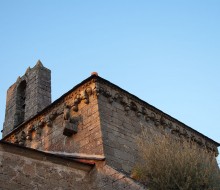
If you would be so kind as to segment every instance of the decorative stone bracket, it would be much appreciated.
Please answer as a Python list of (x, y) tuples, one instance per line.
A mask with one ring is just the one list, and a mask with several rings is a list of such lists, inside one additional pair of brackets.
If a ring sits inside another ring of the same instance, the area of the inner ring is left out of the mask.
[(67, 136), (69, 137), (78, 132), (78, 124), (80, 120), (80, 119), (79, 115), (78, 117), (71, 117), (70, 114), (70, 106), (65, 104), (64, 107), (64, 113), (63, 117), (64, 121), (63, 122), (63, 126), (64, 130), (63, 131), (63, 135)]
[(25, 145), (26, 135), (24, 131), (22, 131), (20, 135), (15, 135), (14, 138), (14, 142), (15, 144), (19, 144), (20, 146), (24, 146)]
[(126, 117), (127, 117), (132, 110), (138, 118), (143, 117), (143, 119), (147, 122), (153, 122), (156, 127), (161, 129), (162, 133), (166, 131), (170, 131), (172, 135), (173, 134), (177, 136), (177, 137), (184, 138), (188, 141), (192, 141), (196, 143), (202, 147), (206, 147), (210, 152), (214, 152), (217, 157), (218, 153), (217, 147), (215, 147), (212, 143), (208, 142), (203, 138), (195, 132), (186, 129), (184, 128), (186, 127), (179, 123), (175, 124), (177, 123), (171, 119), (166, 115), (162, 113), (160, 113), (151, 108), (149, 110), (148, 106), (142, 103), (138, 103), (134, 100), (122, 92), (113, 91), (109, 91), (109, 89), (104, 87), (100, 85), (96, 85), (96, 88), (93, 89), (94, 94), (98, 96), (102, 95), (107, 98), (109, 103), (112, 104), (113, 102), (117, 102), (123, 106)]

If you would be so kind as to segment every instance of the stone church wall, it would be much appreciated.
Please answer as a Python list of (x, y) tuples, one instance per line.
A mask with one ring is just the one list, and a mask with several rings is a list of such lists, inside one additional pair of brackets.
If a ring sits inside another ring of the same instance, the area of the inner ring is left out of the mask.
[(152, 106), (123, 90), (103, 80), (97, 80), (97, 86), (99, 93), (98, 99), (100, 116), (102, 133), (103, 135), (103, 146), (107, 164), (124, 172), (130, 174), (132, 169), (138, 158), (139, 153), (137, 147), (137, 141), (143, 129), (149, 129), (154, 132), (162, 134), (166, 132), (173, 134), (178, 138), (194, 141), (198, 145), (208, 149), (210, 152), (214, 152), (217, 156), (218, 152), (217, 148), (211, 141), (211, 140), (182, 123)]
[[(100, 127), (100, 123), (97, 100), (96, 96), (92, 91), (95, 87), (95, 83), (91, 81), (87, 83), (64, 95), (45, 110), (16, 130), (12, 134), (5, 138), (6, 141), (32, 148), (40, 150), (48, 151), (71, 152), (90, 154), (94, 154), (103, 155), (103, 147), (102, 136)], [(70, 135), (68, 131), (70, 127), (72, 131), (71, 130)]]
[(68, 92), (30, 120), (26, 122), (2, 140), (35, 149), (45, 151), (79, 153), (90, 155), (100, 155), (106, 158), (106, 164), (125, 174), (129, 175), (138, 158), (138, 151), (136, 143), (136, 139), (141, 133), (142, 129), (150, 128), (156, 132), (162, 133), (167, 132), (185, 140), (190, 139), (199, 145), (207, 149), (211, 152), (218, 154), (217, 148), (218, 144), (210, 139), (154, 107), (141, 100), (113, 84), (99, 77), (91, 76)]
[(122, 171), (130, 174), (132, 169), (135, 164), (138, 154), (136, 142), (137, 135), (141, 133), (141, 122), (132, 112), (127, 116), (123, 106), (117, 102), (113, 102), (110, 104), (108, 100), (104, 96), (100, 96), (99, 101), (99, 106), (101, 122), (103, 136), (104, 150), (105, 155), (107, 164)]
[[(40, 155), (37, 153), (29, 152), (33, 155), (27, 157), (27, 155), (22, 156), (12, 152), (14, 150), (9, 150), (13, 153), (2, 151), (0, 146), (0, 189), (5, 190), (15, 190), (13, 189), (22, 190), (45, 190), (43, 189), (52, 190), (64, 189), (69, 190), (88, 190), (89, 188), (90, 182), (87, 171), (82, 170), (71, 167), (71, 164), (65, 165), (68, 161), (66, 163), (60, 164), (60, 159), (55, 158), (51, 158), (44, 156)], [(13, 149), (13, 147), (10, 148)]]
[(22, 190), (59, 190), (125, 190), (144, 190), (145, 188), (140, 184), (123, 174), (108, 166), (102, 161), (93, 161), (93, 164), (88, 164), (73, 160), (55, 156), (50, 154), (16, 146), (11, 144), (0, 143), (0, 189), (5, 190), (15, 190), (13, 189)]

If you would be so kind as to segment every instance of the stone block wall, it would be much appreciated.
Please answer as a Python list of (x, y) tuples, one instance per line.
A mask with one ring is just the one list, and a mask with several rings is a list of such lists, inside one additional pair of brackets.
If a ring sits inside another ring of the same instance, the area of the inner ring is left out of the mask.
[(43, 66), (42, 64), (38, 62), (38, 64), (33, 68), (29, 70), (27, 70), (26, 75), (27, 86), (26, 91), (26, 97), (25, 120), (26, 120), (32, 117), (49, 105), (51, 104), (51, 71)]
[(217, 149), (218, 143), (215, 142), (175, 119), (143, 101), (105, 80), (97, 80), (97, 86), (99, 93), (98, 99), (100, 118), (102, 134), (103, 134), (103, 146), (107, 164), (120, 171), (130, 174), (138, 158), (139, 153), (137, 147), (137, 138), (139, 138), (142, 131), (147, 128), (156, 133), (160, 133), (162, 134), (166, 132), (171, 133), (177, 137), (187, 140), (190, 139), (202, 147), (207, 148), (210, 152), (214, 152), (217, 157), (218, 151)]
[(60, 156), (58, 157), (54, 155), (16, 146), (14, 145), (0, 142), (0, 189), (15, 190), (13, 189), (22, 190), (30, 189), (37, 190), (41, 189), (54, 190), (59, 190), (61, 189), (70, 190), (140, 190), (146, 189), (141, 185), (125, 175), (106, 165), (104, 161), (90, 161), (90, 164), (77, 160), (68, 159)]
[(2, 135), (3, 137), (11, 131), (13, 130), (14, 126), (14, 115), (16, 111), (16, 86), (18, 85), (14, 84), (8, 89), (7, 94), (6, 102), (5, 115), (5, 120), (3, 126), (3, 135)]
[(7, 95), (4, 126), (3, 129), (3, 137), (5, 136), (15, 128), (25, 121), (26, 121), (35, 115), (51, 103), (51, 71), (43, 66), (39, 60), (33, 69), (28, 68), (26, 72), (22, 77), (18, 77), (17, 81), (7, 90)]
[(20, 190), (33, 189), (31, 190), (45, 189), (50, 190), (59, 189), (84, 190), (89, 189), (90, 181), (88, 174), (88, 172), (92, 168), (88, 166), (83, 166), (82, 164), (73, 162), (63, 159), (51, 156), (46, 155), (35, 151), (25, 150), (25, 154), (23, 151), (23, 155), (19, 154), (18, 151), (22, 152), (22, 150), (17, 147), (9, 146), (10, 150), (6, 150), (8, 145), (0, 144), (0, 189), (5, 190), (13, 190), (15, 189)]
[(90, 176), (92, 183), (90, 187), (91, 190), (126, 190), (146, 190), (147, 188), (142, 185), (136, 181), (135, 181), (126, 175), (109, 166), (102, 162), (98, 163), (97, 161), (96, 163), (96, 167), (91, 171)]
[[(45, 110), (29, 121), (21, 126), (15, 132), (4, 139), (9, 142), (36, 149), (46, 151), (50, 151), (78, 153), (101, 155), (103, 155), (103, 145), (102, 134), (100, 124), (99, 112), (98, 107), (97, 97), (93, 90), (95, 87), (95, 82), (91, 80), (83, 85), (78, 87), (64, 95), (59, 99), (52, 104)], [(69, 129), (71, 134), (64, 132)]]
[(123, 106), (116, 102), (109, 103), (107, 99), (103, 96), (100, 96), (99, 101), (99, 105), (101, 122), (103, 137), (104, 149), (104, 153), (106, 157), (106, 162), (111, 166), (118, 169), (120, 171), (127, 173), (131, 173), (131, 171), (136, 162), (138, 154), (138, 148), (137, 150), (136, 140), (137, 136), (141, 133), (141, 123), (132, 112), (129, 116), (125, 114)]

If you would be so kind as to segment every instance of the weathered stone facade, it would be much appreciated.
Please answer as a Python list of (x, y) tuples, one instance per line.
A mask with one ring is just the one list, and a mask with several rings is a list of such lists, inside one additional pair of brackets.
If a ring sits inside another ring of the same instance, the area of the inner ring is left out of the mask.
[[(82, 174), (83, 181), (91, 186), (84, 186), (88, 189), (144, 189), (141, 185), (129, 178), (131, 171), (137, 160), (137, 153), (136, 138), (141, 132), (142, 128), (150, 128), (160, 133), (169, 132), (179, 138), (187, 139), (191, 139), (200, 146), (206, 148), (211, 152), (218, 154), (217, 148), (220, 144), (205, 136), (138, 98), (106, 80), (94, 74), (92, 76), (83, 81), (50, 105), (32, 117), (25, 119), (23, 123), (11, 131), (11, 125), (4, 125), (4, 141), (37, 150), (61, 155), (72, 154), (86, 155), (86, 159), (94, 162), (95, 165), (86, 174)], [(105, 158), (102, 160), (94, 160), (94, 158)], [(33, 184), (37, 183), (35, 178)]]
[[(49, 151), (58, 151), (73, 152), (91, 154), (103, 154), (103, 147), (101, 129), (98, 108), (98, 104), (96, 96), (94, 94), (90, 94), (90, 90), (94, 89), (96, 84), (89, 80), (88, 82), (63, 96), (41, 112), (41, 113), (37, 115), (19, 127), (15, 129), (12, 133), (4, 138), (7, 141), (22, 145), (28, 147), (40, 150)], [(68, 127), (70, 128), (76, 128), (76, 132), (71, 134), (66, 134), (65, 132)]]
[(190, 139), (199, 145), (218, 155), (218, 148), (219, 144), (207, 137), (161, 111), (122, 89), (101, 78), (97, 79), (96, 87), (100, 94), (98, 99), (99, 107), (100, 120), (103, 138), (104, 150), (104, 154), (106, 157), (107, 164), (126, 173), (131, 173), (131, 170), (136, 162), (138, 154), (136, 139), (144, 128), (150, 128), (156, 132), (163, 133), (167, 132), (172, 134), (176, 137), (188, 140)]
[(43, 66), (39, 60), (33, 69), (28, 68), (25, 73), (22, 77), (18, 77), (17, 81), (8, 89), (7, 93), (6, 110), (5, 115), (5, 119), (3, 131), (3, 137), (26, 120), (32, 117), (46, 107), (51, 103), (51, 71)]
[[(59, 156), (34, 150), (0, 142), (0, 190), (12, 190), (16, 189), (21, 190), (88, 190), (119, 190), (123, 189), (130, 190), (144, 190), (144, 187), (137, 183), (133, 180), (114, 169), (106, 165), (104, 161), (91, 160), (87, 161), (80, 159), (74, 159), (69, 157)], [(94, 167), (95, 163), (97, 167)]]

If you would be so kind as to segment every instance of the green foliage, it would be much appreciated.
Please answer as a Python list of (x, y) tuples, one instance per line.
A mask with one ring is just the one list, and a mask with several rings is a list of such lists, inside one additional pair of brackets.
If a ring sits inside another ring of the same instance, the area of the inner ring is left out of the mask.
[(140, 160), (134, 169), (132, 174), (134, 178), (146, 184), (150, 190), (220, 190), (220, 174), (214, 154), (213, 156), (210, 152), (207, 152), (205, 148), (200, 148), (195, 143), (184, 140), (180, 140), (179, 138), (174, 138), (174, 136), (169, 134), (161, 134), (148, 130), (142, 132), (141, 138), (140, 136), (137, 141), (139, 149), (140, 155)]

